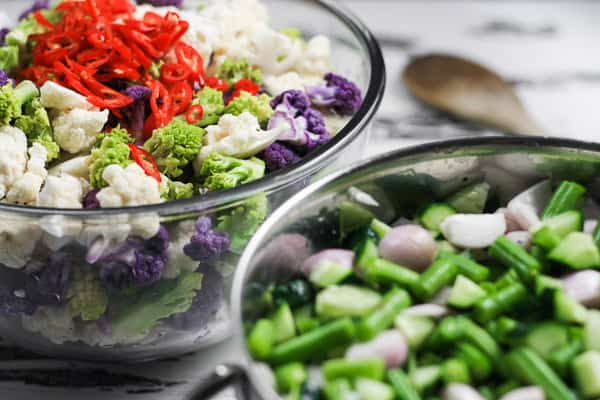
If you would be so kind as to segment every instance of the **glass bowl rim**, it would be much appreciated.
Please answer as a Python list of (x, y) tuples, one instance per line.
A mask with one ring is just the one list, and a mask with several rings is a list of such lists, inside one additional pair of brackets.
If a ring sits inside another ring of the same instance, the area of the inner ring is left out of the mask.
[(372, 118), (381, 102), (384, 93), (386, 76), (384, 59), (379, 43), (366, 25), (345, 6), (333, 0), (292, 0), (314, 5), (323, 11), (332, 15), (344, 24), (353, 34), (367, 52), (371, 69), (370, 77), (362, 104), (359, 110), (330, 142), (304, 157), (300, 162), (267, 175), (259, 180), (242, 185), (236, 188), (207, 194), (199, 197), (141, 206), (93, 209), (50, 208), (8, 204), (0, 204), (0, 213), (11, 213), (34, 217), (57, 215), (84, 218), (90, 218), (111, 215), (155, 213), (166, 215), (201, 211), (236, 202), (258, 193), (265, 192), (269, 193), (312, 174), (341, 148), (345, 147), (360, 134)]

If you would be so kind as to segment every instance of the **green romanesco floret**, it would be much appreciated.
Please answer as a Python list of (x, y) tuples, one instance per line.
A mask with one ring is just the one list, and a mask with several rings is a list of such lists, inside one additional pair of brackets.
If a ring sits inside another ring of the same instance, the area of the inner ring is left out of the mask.
[(163, 177), (163, 182), (160, 188), (161, 192), (161, 196), (164, 200), (169, 201), (191, 198), (194, 194), (194, 185), (191, 183), (185, 183), (177, 181), (173, 181), (167, 178)]
[(246, 59), (242, 59), (235, 61), (228, 59), (226, 59), (219, 68), (217, 72), (217, 77), (226, 81), (229, 86), (232, 86), (241, 79), (248, 79), (260, 84), (262, 81), (262, 73), (260, 69), (249, 64), (249, 63)]
[(203, 129), (179, 119), (174, 119), (170, 124), (165, 127), (155, 130), (151, 138), (144, 144), (144, 148), (151, 153), (161, 172), (171, 178), (175, 178), (183, 174), (183, 168), (189, 164), (197, 155), (199, 152), (205, 132)]
[(18, 46), (5, 46), (0, 48), (0, 69), (9, 72), (15, 69), (19, 64), (19, 55), (20, 51)]
[(237, 116), (245, 112), (249, 112), (257, 118), (261, 126), (265, 127), (274, 112), (270, 105), (271, 97), (266, 94), (262, 94), (259, 96), (254, 96), (248, 92), (242, 91), (240, 95), (229, 103), (225, 109), (225, 114), (231, 114)]
[(197, 93), (192, 101), (192, 105), (201, 105), (203, 108), (203, 117), (196, 125), (203, 127), (217, 123), (224, 112), (225, 106), (222, 92), (212, 88), (205, 86), (202, 90)]
[(108, 305), (108, 294), (101, 281), (97, 270), (87, 267), (76, 268), (67, 293), (68, 303), (68, 309), (71, 316), (75, 318), (78, 317), (85, 321), (94, 321), (100, 318), (106, 312)]
[(245, 160), (222, 155), (214, 151), (203, 161), (200, 175), (203, 180), (203, 187), (211, 191), (230, 189), (242, 184), (258, 179), (264, 176), (265, 172), (265, 162), (255, 157)]
[(130, 158), (130, 151), (129, 144), (133, 142), (132, 138), (126, 130), (118, 127), (107, 133), (101, 133), (97, 135), (96, 146), (92, 149), (90, 159), (90, 182), (93, 187), (100, 188), (107, 186), (107, 182), (102, 177), (105, 168), (113, 164), (121, 165), (124, 168), (133, 162)]
[(229, 233), (231, 244), (231, 250), (238, 252), (243, 250), (245, 246), (266, 218), (268, 213), (268, 200), (265, 194), (259, 193), (249, 198), (232, 210), (229, 210), (218, 216), (217, 230)]
[(38, 143), (44, 146), (48, 153), (47, 161), (50, 162), (59, 157), (60, 149), (54, 138), (52, 129), (46, 109), (43, 107), (39, 98), (35, 98), (26, 104), (23, 109), (23, 114), (15, 120), (15, 126), (23, 131), (26, 135), (28, 140), (28, 144)]
[(7, 125), (14, 119), (22, 115), (22, 108), (25, 103), (39, 96), (39, 91), (32, 81), (21, 81), (14, 90), (10, 84), (5, 85), (0, 88), (0, 125), (2, 126)]

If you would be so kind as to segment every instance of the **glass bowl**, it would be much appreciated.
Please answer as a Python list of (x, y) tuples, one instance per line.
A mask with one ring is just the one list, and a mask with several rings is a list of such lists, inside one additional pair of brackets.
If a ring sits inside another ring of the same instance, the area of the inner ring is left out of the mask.
[(361, 163), (322, 180), (305, 189), (278, 209), (254, 236), (240, 260), (234, 281), (232, 304), (237, 325), (233, 346), (241, 349), (240, 364), (236, 370), (246, 373), (261, 399), (279, 399), (262, 365), (254, 364), (245, 346), (244, 327), (249, 327), (264, 313), (265, 297), (261, 295), (270, 284), (285, 282), (297, 275), (304, 260), (321, 249), (339, 247), (339, 217), (337, 205), (344, 201), (358, 202), (368, 208), (381, 220), (390, 223), (402, 216), (415, 211), (424, 202), (443, 198), (463, 187), (483, 179), (491, 185), (501, 205), (532, 184), (548, 177), (557, 180), (566, 179), (589, 183), (589, 192), (595, 200), (600, 200), (600, 145), (560, 139), (492, 137), (448, 141), (418, 146), (392, 153)]
[[(346, 9), (330, 1), (266, 0), (273, 24), (279, 28), (291, 26), (300, 28), (308, 35), (322, 33), (330, 36), (335, 70), (355, 81), (363, 91), (364, 101), (360, 109), (330, 143), (310, 154), (297, 164), (235, 189), (158, 205), (122, 209), (78, 210), (45, 209), (0, 204), (0, 337), (32, 351), (67, 359), (140, 361), (173, 356), (210, 346), (229, 337), (232, 331), (228, 298), (232, 274), (245, 244), (271, 211), (310, 182), (315, 174), (333, 170), (345, 162), (359, 158), (368, 136), (368, 124), (379, 104), (384, 90), (385, 68), (380, 48), (368, 29)], [(206, 228), (205, 223), (224, 224), (239, 233), (230, 251), (220, 258), (200, 261), (202, 254), (195, 255), (196, 262), (182, 251), (196, 231), (195, 223), (199, 221), (198, 228)], [(100, 285), (99, 274), (105, 274), (118, 286), (123, 277), (121, 262), (153, 264), (167, 246), (168, 258), (159, 280), (152, 284), (131, 289), (108, 290)]]

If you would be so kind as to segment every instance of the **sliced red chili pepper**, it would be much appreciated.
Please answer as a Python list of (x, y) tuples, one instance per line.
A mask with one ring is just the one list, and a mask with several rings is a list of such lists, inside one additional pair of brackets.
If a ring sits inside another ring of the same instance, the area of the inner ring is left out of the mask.
[(186, 121), (191, 124), (195, 124), (202, 120), (204, 111), (203, 107), (200, 105), (192, 105), (188, 110), (186, 114)]
[(191, 70), (194, 78), (199, 77), (204, 77), (204, 62), (202, 56), (192, 47), (182, 42), (180, 42), (175, 48), (176, 57), (179, 63), (187, 65)]
[(91, 96), (93, 95), (92, 91), (86, 88), (81, 82), (80, 77), (68, 68), (61, 62), (56, 61), (52, 66), (65, 77), (65, 82), (72, 88), (77, 91), (81, 94), (85, 96)]
[(206, 86), (207, 86), (220, 91), (225, 91), (229, 90), (229, 86), (227, 84), (225, 80), (219, 79), (213, 76), (205, 79), (205, 82)]
[(152, 62), (152, 60), (146, 56), (144, 52), (134, 43), (130, 43), (129, 45), (135, 58), (146, 70), (149, 69)]
[(132, 144), (130, 144), (129, 147), (131, 152), (131, 156), (134, 161), (142, 168), (147, 175), (153, 178), (160, 183), (162, 180), (159, 169), (156, 163), (151, 154), (146, 150), (142, 148)]
[(164, 64), (161, 68), (161, 80), (167, 84), (171, 84), (182, 81), (187, 81), (192, 73), (188, 66), (184, 64)]
[(46, 65), (54, 63), (56, 61), (60, 61), (64, 59), (68, 56), (68, 50), (63, 48), (56, 48), (58, 49), (49, 50), (40, 55), (41, 54), (34, 54), (34, 64), (39, 65)]
[[(151, 85), (152, 93), (150, 100), (150, 105), (155, 117), (157, 127), (162, 127), (168, 124), (168, 123), (172, 117), (171, 114), (172, 103), (171, 105), (171, 98), (167, 89), (158, 81), (153, 81)], [(161, 103), (159, 107), (159, 98)]]
[(154, 29), (158, 29), (163, 25), (164, 21), (163, 17), (158, 14), (154, 12), (149, 11), (144, 14), (143, 18), (143, 22), (146, 26), (151, 28)]
[(100, 67), (104, 65), (110, 61), (112, 54), (105, 51), (105, 50), (95, 48), (91, 49), (88, 49), (81, 52), (77, 55), (77, 62), (83, 65), (83, 67), (95, 69)]
[(37, 23), (42, 26), (48, 29), (52, 30), (56, 27), (51, 23), (50, 23), (42, 13), (40, 10), (34, 12), (34, 17)]
[(246, 91), (254, 95), (258, 94), (260, 90), (260, 86), (253, 81), (248, 79), (239, 79), (234, 85), (234, 89), (237, 91)]
[(190, 85), (186, 82), (181, 81), (172, 86), (169, 92), (172, 100), (173, 115), (178, 115), (184, 112), (188, 107), (191, 101), (192, 97), (192, 89)]

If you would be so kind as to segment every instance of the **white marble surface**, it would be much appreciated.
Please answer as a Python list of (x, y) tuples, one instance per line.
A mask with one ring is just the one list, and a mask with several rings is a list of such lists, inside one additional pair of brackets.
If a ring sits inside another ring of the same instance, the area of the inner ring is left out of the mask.
[[(400, 78), (402, 67), (412, 55), (433, 51), (449, 52), (471, 57), (495, 69), (512, 81), (529, 110), (549, 134), (600, 141), (600, 55), (596, 44), (600, 37), (600, 2), (442, 1), (346, 0), (351, 8), (360, 15), (382, 40), (388, 69), (388, 89), (380, 111), (376, 119), (374, 136), (368, 150), (369, 155), (428, 140), (434, 140), (447, 136), (492, 133), (478, 128), (459, 123), (414, 101), (401, 85)], [(125, 399), (134, 398), (149, 400), (180, 400), (191, 390), (196, 379), (210, 366), (216, 351), (139, 366), (109, 366), (113, 377), (97, 372), (84, 373), (86, 366), (45, 360), (40, 361), (9, 347), (0, 348), (0, 398), (15, 400)], [(22, 7), (25, 2), (18, 0), (3, 0), (0, 4), (10, 10)], [(229, 341), (221, 347), (230, 358), (236, 357)], [(144, 375), (152, 379), (144, 381), (134, 380), (130, 375)], [(221, 396), (219, 400), (234, 398), (230, 391)], [(37, 369), (44, 369), (53, 373), (31, 372)]]

